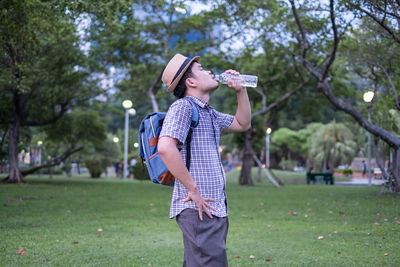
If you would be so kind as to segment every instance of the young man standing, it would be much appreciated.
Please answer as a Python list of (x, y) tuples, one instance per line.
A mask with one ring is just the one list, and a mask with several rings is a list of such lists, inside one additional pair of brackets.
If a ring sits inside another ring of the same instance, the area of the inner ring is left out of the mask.
[[(246, 88), (241, 85), (240, 81), (232, 78), (228, 80), (228, 86), (236, 92), (238, 104), (235, 116), (221, 113), (215, 110), (209, 105), (210, 93), (218, 88), (218, 83), (210, 71), (206, 71), (198, 62), (200, 57), (186, 57), (177, 53), (170, 61), (163, 72), (162, 80), (167, 87), (169, 92), (173, 92), (179, 99), (171, 105), (164, 120), (163, 126), (158, 144), (159, 153), (169, 170), (176, 178), (172, 198), (170, 212), (170, 218), (176, 217), (177, 222), (183, 233), (184, 249), (184, 261), (183, 266), (227, 266), (226, 247), (226, 239), (228, 228), (228, 217), (227, 202), (225, 190), (226, 179), (219, 152), (219, 139), (222, 131), (245, 131), (251, 127), (251, 110)], [(199, 124), (193, 131), (190, 146), (191, 150), (190, 169), (186, 168), (186, 138), (189, 131), (192, 114), (192, 104), (185, 98), (189, 98), (197, 105), (199, 116)], [(228, 70), (226, 73), (236, 76), (240, 74), (233, 70)]]

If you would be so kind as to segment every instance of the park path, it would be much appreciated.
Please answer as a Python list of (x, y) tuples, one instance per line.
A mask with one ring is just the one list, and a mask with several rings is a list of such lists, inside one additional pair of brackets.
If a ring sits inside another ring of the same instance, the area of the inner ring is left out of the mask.
[[(351, 181), (342, 182), (335, 182), (335, 185), (346, 186), (368, 186), (369, 184), (369, 179), (367, 178), (352, 178)], [(371, 181), (371, 185), (380, 185), (384, 183), (386, 181), (383, 179), (376, 179), (372, 178)]]

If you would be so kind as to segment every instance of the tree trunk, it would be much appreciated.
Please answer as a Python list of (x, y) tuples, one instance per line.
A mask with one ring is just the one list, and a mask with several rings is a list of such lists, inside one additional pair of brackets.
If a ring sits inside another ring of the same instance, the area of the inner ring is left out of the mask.
[(330, 164), (328, 163), (330, 166), (329, 167), (331, 172), (334, 173), (335, 162), (336, 152), (336, 141), (335, 139), (333, 150), (331, 157), (331, 159)]
[(25, 182), (21, 173), (19, 169), (18, 162), (18, 147), (19, 139), (20, 121), (20, 117), (16, 116), (13, 124), (10, 129), (9, 136), (8, 153), (9, 151), (9, 176), (3, 180), (3, 183), (15, 183), (20, 184)]
[(379, 138), (377, 137), (375, 137), (374, 142), (374, 148), (376, 160), (376, 162), (382, 173), (383, 178), (386, 180), (389, 178), (389, 174), (386, 172), (384, 164), (380, 155), (379, 146)]
[(158, 102), (157, 104), (157, 102), (154, 94), (152, 90), (151, 92), (149, 89), (148, 94), (148, 95), (151, 100), (153, 111), (154, 112), (159, 112)]
[(327, 159), (325, 154), (323, 159), (322, 166), (322, 171), (325, 171), (327, 164)]
[[(262, 182), (261, 173), (262, 170), (260, 166), (258, 166), (257, 176), (256, 181), (258, 182)], [(265, 155), (264, 150), (265, 149), (262, 149), (260, 155), (260, 160), (263, 162), (265, 162), (264, 155)], [(267, 167), (266, 165), (265, 167)]]
[(393, 166), (392, 172), (395, 184), (395, 190), (399, 195), (400, 193), (400, 148), (397, 148), (394, 153), (393, 163), (392, 167)]
[(254, 152), (252, 148), (252, 144), (253, 140), (252, 135), (253, 130), (251, 127), (245, 134), (245, 143), (243, 153), (242, 164), (242, 168), (241, 173), (239, 179), (239, 184), (242, 185), (253, 185), (253, 181), (251, 175), (251, 170), (254, 164), (253, 157)]

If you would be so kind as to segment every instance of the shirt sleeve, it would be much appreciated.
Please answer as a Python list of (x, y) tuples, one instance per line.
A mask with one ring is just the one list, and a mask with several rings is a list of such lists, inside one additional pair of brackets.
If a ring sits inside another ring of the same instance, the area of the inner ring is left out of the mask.
[(162, 128), (160, 133), (160, 137), (167, 136), (178, 140), (178, 146), (181, 147), (185, 141), (190, 128), (191, 119), (192, 115), (192, 106), (189, 101), (184, 101), (186, 100), (179, 99), (172, 104), (169, 109), (164, 120)]
[(234, 119), (234, 116), (229, 114), (222, 113), (218, 111), (214, 110), (214, 112), (217, 124), (219, 126), (220, 130), (221, 131), (222, 131), (227, 128), (231, 125)]

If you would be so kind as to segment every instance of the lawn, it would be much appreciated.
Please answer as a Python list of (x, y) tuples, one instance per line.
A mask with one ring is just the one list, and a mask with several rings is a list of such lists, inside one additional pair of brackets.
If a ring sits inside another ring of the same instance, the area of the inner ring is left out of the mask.
[[(70, 178), (56, 177), (52, 179), (34, 177), (28, 179), (29, 185), (0, 185), (0, 266), (181, 266), (183, 254), (181, 233), (174, 220), (168, 219), (171, 188), (146, 182), (106, 179)], [(257, 183), (253, 186), (238, 186), (236, 180), (227, 184), (227, 192), (230, 211), (230, 226), (227, 245), (229, 266), (400, 266), (399, 246), (400, 242), (400, 197), (381, 193), (381, 187), (352, 187), (317, 185), (288, 185), (278, 188), (266, 183)], [(15, 255), (19, 248), (24, 248), (25, 255)]]
[[(302, 172), (298, 172), (279, 170), (272, 170), (273, 174), (274, 174), (285, 184), (306, 184), (306, 173)], [(227, 177), (227, 180), (233, 182), (237, 182), (240, 174), (240, 170), (233, 170), (226, 173)], [(351, 179), (346, 177), (338, 176), (334, 176), (334, 178), (335, 182), (344, 181), (350, 181)], [(254, 180), (257, 176), (257, 172), (258, 168), (253, 166), (252, 171), (252, 176)], [(269, 181), (264, 173), (265, 172), (261, 172), (261, 177), (263, 182), (265, 182), (269, 183)]]

